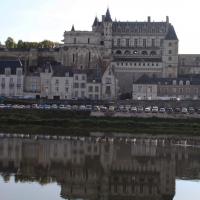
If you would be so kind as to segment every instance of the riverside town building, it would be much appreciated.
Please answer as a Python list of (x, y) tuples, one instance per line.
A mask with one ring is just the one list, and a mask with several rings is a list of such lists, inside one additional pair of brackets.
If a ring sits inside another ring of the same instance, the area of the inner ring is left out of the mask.
[(13, 97), (24, 97), (56, 99), (90, 99), (94, 100), (116, 99), (125, 94), (129, 94), (134, 99), (158, 99), (174, 97), (184, 99), (200, 99), (200, 91), (200, 55), (183, 55), (178, 54), (179, 41), (174, 28), (167, 16), (165, 21), (157, 22), (152, 21), (149, 16), (145, 22), (122, 22), (112, 19), (109, 9), (107, 9), (106, 14), (102, 16), (101, 20), (95, 17), (92, 27), (92, 31), (77, 31), (74, 24), (69, 32), (65, 30), (63, 42), (59, 47), (48, 49), (43, 48), (39, 49), (7, 49), (4, 47), (0, 47), (0, 96)]

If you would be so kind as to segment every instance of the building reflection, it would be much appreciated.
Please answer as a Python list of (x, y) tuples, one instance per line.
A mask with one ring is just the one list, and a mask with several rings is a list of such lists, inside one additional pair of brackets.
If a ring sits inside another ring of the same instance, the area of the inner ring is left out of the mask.
[(5, 181), (9, 180), (10, 175), (14, 174), (16, 182), (36, 181), (42, 184), (47, 184), (53, 182), (57, 182), (61, 188), (61, 196), (65, 199), (86, 199), (93, 200), (97, 199), (108, 200), (128, 199), (141, 200), (172, 200), (175, 194), (175, 181), (176, 177), (198, 178), (198, 171), (196, 174), (192, 171), (200, 166), (200, 160), (198, 157), (200, 150), (193, 150), (193, 148), (186, 148), (168, 145), (164, 147), (160, 145), (152, 143), (146, 143), (142, 140), (135, 142), (97, 140), (95, 139), (85, 139), (53, 140), (38, 140), (10, 138), (5, 138), (0, 140), (0, 172)]

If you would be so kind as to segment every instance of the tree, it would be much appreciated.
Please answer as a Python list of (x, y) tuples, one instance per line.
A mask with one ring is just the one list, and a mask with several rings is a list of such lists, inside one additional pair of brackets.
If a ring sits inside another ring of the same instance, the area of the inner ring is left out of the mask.
[(15, 43), (13, 38), (10, 37), (9, 36), (5, 42), (6, 47), (9, 48), (15, 48), (16, 47), (16, 43)]
[(20, 49), (24, 48), (24, 42), (21, 40), (19, 40), (17, 44), (17, 48), (21, 48)]

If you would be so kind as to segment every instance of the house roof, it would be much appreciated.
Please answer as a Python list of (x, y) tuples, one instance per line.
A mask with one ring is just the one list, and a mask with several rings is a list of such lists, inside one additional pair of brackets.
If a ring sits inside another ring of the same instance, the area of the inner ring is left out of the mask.
[(160, 58), (149, 58), (151, 57), (147, 58), (143, 57), (142, 58), (134, 57), (136, 58), (132, 57), (115, 57), (113, 61), (116, 61), (121, 62), (119, 61), (125, 62), (123, 61), (127, 62), (131, 62), (129, 61), (136, 62), (162, 62), (162, 59)]
[(107, 9), (104, 21), (107, 22), (112, 22), (112, 20), (109, 9)]
[(167, 35), (166, 35), (165, 39), (168, 40), (178, 40), (176, 33), (173, 26), (171, 24), (168, 29)]
[(132, 83), (137, 84), (150, 84), (167, 85), (172, 85), (175, 80), (177, 85), (178, 84), (179, 84), (181, 80), (183, 84), (184, 86), (188, 80), (190, 83), (190, 85), (200, 85), (200, 78), (198, 77), (186, 77), (170, 78), (155, 78), (157, 77), (152, 78), (146, 75), (146, 74), (142, 76), (137, 80)]
[(16, 74), (16, 69), (19, 68), (23, 68), (24, 64), (24, 62), (18, 59), (19, 60), (0, 60), (0, 74), (4, 74), (5, 72), (5, 68), (10, 68), (11, 70), (11, 74)]

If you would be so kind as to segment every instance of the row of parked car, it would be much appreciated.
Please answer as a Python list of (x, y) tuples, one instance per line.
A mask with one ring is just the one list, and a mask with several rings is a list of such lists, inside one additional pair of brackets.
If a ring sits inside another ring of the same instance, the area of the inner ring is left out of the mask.
[(87, 111), (114, 112), (122, 112), (141, 113), (182, 113), (184, 114), (189, 113), (191, 114), (196, 113), (200, 114), (200, 108), (188, 107), (174, 107), (176, 108), (168, 107), (148, 106), (143, 107), (143, 106), (122, 105), (116, 106), (110, 105), (112, 106), (98, 105), (69, 105), (59, 104), (61, 105), (53, 104), (52, 105), (46, 104), (39, 104), (25, 105), (21, 105), (13, 104), (15, 105), (9, 104), (0, 104), (0, 109), (34, 109), (51, 110), (49, 109), (55, 110), (59, 109), (62, 110), (81, 111)]

